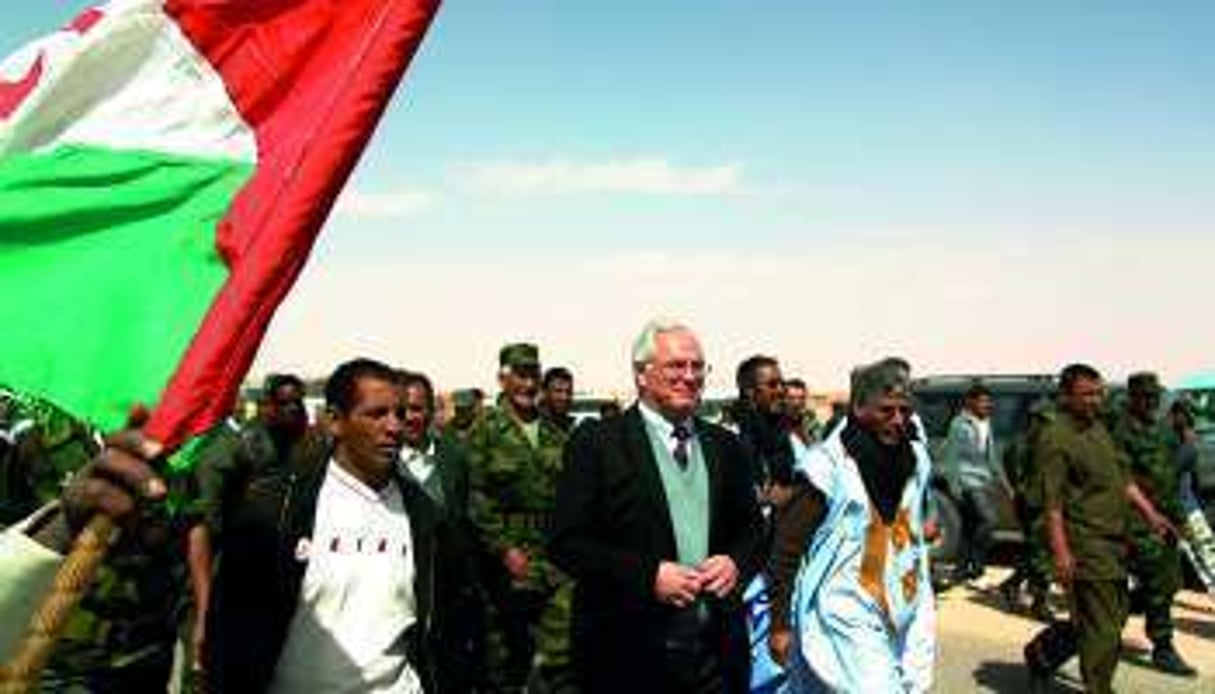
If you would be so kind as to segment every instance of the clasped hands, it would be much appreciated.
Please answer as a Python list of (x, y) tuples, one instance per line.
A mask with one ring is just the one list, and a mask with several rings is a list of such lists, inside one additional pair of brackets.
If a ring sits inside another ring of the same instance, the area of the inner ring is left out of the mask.
[(738, 584), (738, 570), (733, 560), (727, 555), (715, 555), (706, 559), (695, 567), (688, 567), (672, 561), (664, 561), (660, 563), (654, 581), (653, 590), (654, 596), (660, 603), (682, 608), (691, 604), (701, 595), (706, 593), (721, 598), (726, 597)]

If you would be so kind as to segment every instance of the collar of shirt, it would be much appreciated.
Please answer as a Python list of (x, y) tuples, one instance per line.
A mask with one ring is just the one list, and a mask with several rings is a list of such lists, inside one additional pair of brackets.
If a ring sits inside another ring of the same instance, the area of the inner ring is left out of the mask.
[[(673, 453), (677, 443), (674, 433), (674, 424), (643, 402), (639, 401), (638, 406), (643, 418), (647, 425), (665, 444), (668, 450)], [(696, 433), (692, 418), (688, 418), (682, 423), (692, 434), (687, 440), (689, 445), (695, 445), (697, 440)]]
[(1056, 419), (1072, 429), (1075, 432), (1079, 434), (1086, 434), (1093, 430), (1098, 421), (1096, 419), (1085, 421), (1077, 417), (1070, 412), (1063, 410), (1059, 412)]
[(394, 490), (391, 482), (378, 491), (367, 485), (341, 466), (335, 458), (331, 458), (327, 473), (328, 477), (369, 501), (380, 502), (391, 496)]
[(990, 418), (981, 418), (968, 410), (963, 409), (962, 415), (970, 424), (977, 433), (980, 439), (984, 442), (990, 434), (991, 426), (991, 422)]
[(434, 457), (436, 448), (435, 442), (432, 437), (428, 442), (424, 450), (413, 447), (405, 443), (400, 450), (399, 457), (402, 462), (408, 463), (414, 460), (421, 459), (430, 459)]

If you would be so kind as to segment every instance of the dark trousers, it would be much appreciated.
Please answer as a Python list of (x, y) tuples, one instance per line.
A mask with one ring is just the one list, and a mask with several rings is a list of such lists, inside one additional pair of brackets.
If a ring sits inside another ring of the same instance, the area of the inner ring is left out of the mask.
[(572, 667), (567, 666), (557, 667), (542, 666), (533, 669), (528, 679), (526, 690), (528, 694), (580, 694), (577, 678)]
[(1018, 495), (1015, 501), (1016, 513), (1024, 538), (1024, 546), (1017, 559), (1014, 573), (1001, 585), (1018, 590), (1022, 583), (1026, 583), (1035, 599), (1045, 600), (1051, 583), (1052, 561), (1049, 549), (1046, 545), (1046, 535), (1044, 511), (1041, 507), (1033, 506), (1027, 503), (1023, 496)]
[(719, 694), (725, 692), (724, 674), (719, 654), (720, 628), (711, 617), (708, 605), (697, 603), (674, 614), (668, 624), (663, 643), (663, 663), (662, 680), (667, 691), (695, 694)]
[(985, 568), (987, 558), (992, 542), (992, 535), (998, 523), (997, 500), (988, 488), (963, 489), (960, 508), (963, 525), (963, 541), (961, 559), (961, 567), (967, 573), (981, 575)]
[(1055, 622), (1037, 634), (1026, 648), (1026, 657), (1031, 666), (1044, 670), (1054, 671), (1074, 655), (1080, 656), (1080, 668), (1087, 692), (1091, 694), (1107, 694), (1112, 691), (1112, 681), (1119, 657), (1122, 631), (1127, 615), (1128, 598), (1125, 580), (1105, 581), (1076, 580), (1068, 591), (1071, 617), (1069, 622)]
[(1131, 557), (1131, 570), (1138, 582), (1137, 596), (1143, 607), (1146, 635), (1156, 645), (1172, 642), (1173, 625), (1171, 614), (1173, 600), (1182, 583), (1180, 555), (1176, 545), (1166, 542), (1146, 531), (1136, 533), (1133, 539), (1134, 550)]
[(651, 625), (650, 629), (626, 636), (617, 631), (605, 640), (602, 632), (588, 629), (587, 636), (576, 640), (574, 669), (580, 691), (586, 694), (732, 694), (746, 691), (748, 673), (730, 669), (723, 647), (724, 624), (705, 612), (703, 603), (669, 613), (658, 624)]

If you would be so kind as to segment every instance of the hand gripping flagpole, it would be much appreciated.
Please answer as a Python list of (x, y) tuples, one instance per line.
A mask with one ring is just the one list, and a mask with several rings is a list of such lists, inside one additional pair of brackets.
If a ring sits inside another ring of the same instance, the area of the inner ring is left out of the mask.
[[(23, 639), (17, 646), (9, 662), (0, 668), (0, 694), (24, 694), (36, 689), (41, 674), (72, 613), (78, 605), (83, 595), (93, 583), (98, 571), (119, 531), (113, 520), (103, 513), (96, 512), (76, 536), (71, 549), (56, 573), (50, 589), (30, 618)], [(127, 429), (107, 438), (105, 445), (134, 454), (146, 461), (156, 460), (164, 452), (164, 446), (143, 436), (139, 430), (149, 417), (149, 411), (143, 405), (135, 405), (129, 414)], [(147, 493), (149, 488), (138, 490)]]
[(75, 539), (72, 549), (56, 573), (51, 589), (31, 618), (24, 637), (10, 661), (0, 671), (0, 694), (24, 694), (33, 690), (46, 663), (71, 614), (92, 582), (118, 529), (110, 518), (101, 514), (95, 514)]

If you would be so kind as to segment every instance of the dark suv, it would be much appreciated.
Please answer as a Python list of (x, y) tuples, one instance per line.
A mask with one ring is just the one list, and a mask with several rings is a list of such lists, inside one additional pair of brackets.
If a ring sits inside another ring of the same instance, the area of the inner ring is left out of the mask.
[[(952, 497), (945, 479), (942, 451), (951, 420), (961, 409), (965, 393), (977, 380), (990, 390), (994, 404), (992, 419), (992, 436), (1001, 460), (1004, 447), (1027, 426), (1030, 408), (1038, 400), (1054, 395), (1057, 380), (1051, 375), (942, 375), (916, 379), (911, 383), (918, 413), (923, 421), (933, 462), (933, 494), (936, 503), (941, 536), (933, 551), (934, 561), (952, 564), (956, 558), (960, 544), (961, 521), (957, 500)], [(1019, 542), (1023, 539), (1011, 499), (1000, 495), (999, 522), (995, 535), (996, 542)]]
[(1195, 416), (1195, 426), (1198, 437), (1199, 458), (1196, 473), (1197, 494), (1205, 501), (1209, 521), (1215, 524), (1215, 372), (1183, 379), (1177, 388), (1172, 394), (1172, 398), (1183, 398), (1189, 403)]

